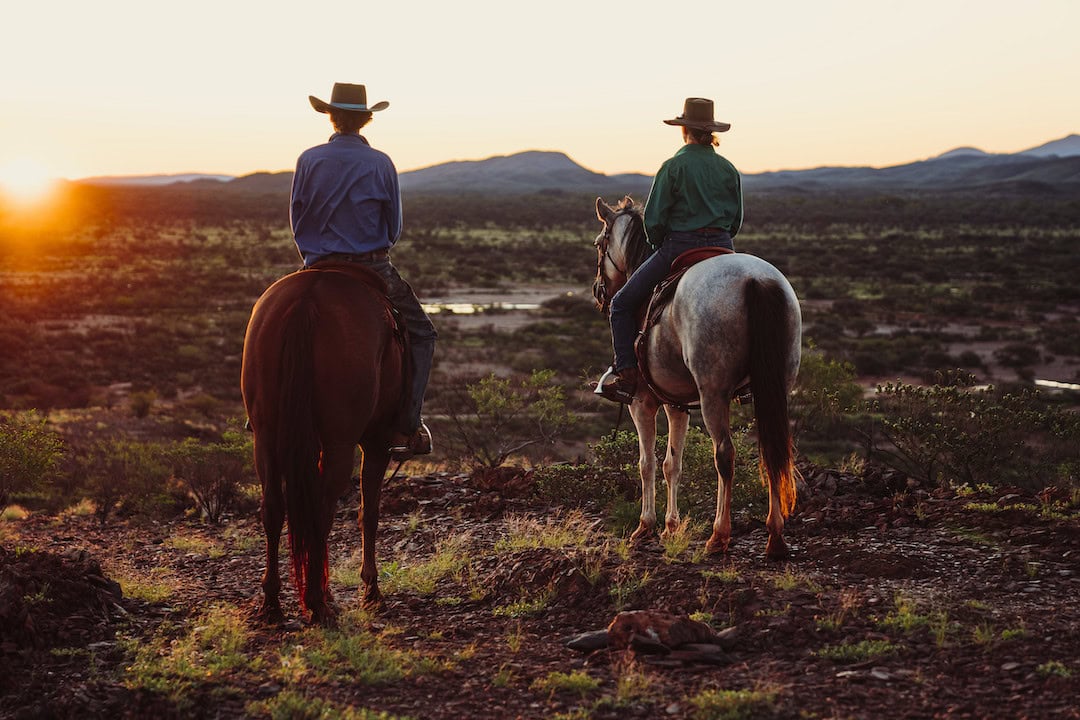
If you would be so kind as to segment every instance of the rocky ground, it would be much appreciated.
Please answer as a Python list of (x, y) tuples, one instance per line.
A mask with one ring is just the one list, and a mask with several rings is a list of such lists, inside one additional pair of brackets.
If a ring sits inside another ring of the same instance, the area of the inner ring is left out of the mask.
[[(900, 476), (871, 469), (859, 476), (807, 467), (799, 507), (786, 528), (793, 557), (781, 565), (764, 562), (765, 529), (753, 519), (740, 522), (728, 556), (702, 558), (703, 529), (684, 548), (673, 543), (629, 549), (593, 509), (549, 508), (534, 500), (528, 474), (476, 477), (442, 474), (393, 479), (387, 489), (378, 548), (386, 606), (375, 616), (357, 610), (356, 496), (344, 500), (332, 536), (332, 582), (342, 613), (338, 629), (309, 628), (300, 621), (291, 587), (282, 596), (289, 619), (280, 627), (252, 621), (263, 564), (260, 528), (250, 512), (217, 527), (186, 519), (156, 525), (122, 521), (102, 529), (91, 516), (37, 516), (0, 523), (0, 717), (199, 717), (626, 718), (667, 717), (724, 718), (1080, 718), (1080, 519), (1076, 494), (986, 488), (970, 493), (926, 489)], [(649, 642), (644, 626), (629, 648), (600, 633), (622, 611), (646, 611), (717, 634), (687, 646), (664, 635)], [(571, 649), (567, 641), (590, 631), (599, 649)]]

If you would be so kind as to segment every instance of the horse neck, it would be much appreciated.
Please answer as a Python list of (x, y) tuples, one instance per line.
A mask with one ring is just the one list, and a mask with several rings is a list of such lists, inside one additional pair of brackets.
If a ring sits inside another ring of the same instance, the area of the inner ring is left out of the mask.
[(619, 266), (625, 270), (627, 277), (633, 274), (649, 255), (646, 246), (647, 242), (644, 231), (642, 217), (633, 213), (628, 213), (630, 219), (624, 230), (618, 237), (615, 247), (618, 257)]

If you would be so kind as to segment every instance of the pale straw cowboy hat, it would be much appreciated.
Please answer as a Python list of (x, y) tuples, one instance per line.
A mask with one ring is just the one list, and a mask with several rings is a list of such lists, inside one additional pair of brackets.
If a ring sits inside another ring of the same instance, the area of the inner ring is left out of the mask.
[(330, 102), (328, 103), (314, 96), (309, 96), (309, 100), (313, 108), (320, 113), (327, 113), (333, 109), (356, 112), (374, 112), (386, 109), (390, 104), (386, 101), (382, 101), (372, 106), (367, 106), (366, 87), (361, 84), (335, 83), (333, 87)]
[(683, 114), (674, 119), (662, 121), (666, 124), (689, 127), (714, 132), (726, 132), (732, 126), (728, 123), (714, 121), (714, 112), (713, 101), (709, 99), (692, 97), (685, 100)]

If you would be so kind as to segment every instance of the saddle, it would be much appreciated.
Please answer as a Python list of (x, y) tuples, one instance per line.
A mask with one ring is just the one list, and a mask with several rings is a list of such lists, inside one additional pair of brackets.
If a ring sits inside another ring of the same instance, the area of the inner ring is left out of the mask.
[(343, 273), (367, 285), (386, 298), (388, 292), (388, 288), (383, 278), (364, 264), (347, 260), (331, 259), (322, 259), (303, 269), (307, 271), (317, 270)]
[(705, 247), (692, 249), (682, 253), (673, 261), (670, 272), (656, 287), (649, 301), (640, 312), (639, 323), (640, 330), (635, 343), (635, 354), (642, 377), (654, 394), (665, 404), (670, 405), (685, 411), (700, 404), (697, 395), (690, 397), (672, 397), (660, 390), (653, 381), (647, 362), (648, 350), (647, 339), (649, 330), (658, 322), (660, 317), (671, 301), (682, 277), (690, 268), (700, 262), (719, 255), (733, 254), (732, 250), (720, 247)]

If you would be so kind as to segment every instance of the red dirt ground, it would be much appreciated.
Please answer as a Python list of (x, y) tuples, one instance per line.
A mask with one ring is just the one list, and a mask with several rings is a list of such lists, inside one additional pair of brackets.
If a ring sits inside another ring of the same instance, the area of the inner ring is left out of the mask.
[[(367, 683), (312, 673), (293, 683), (277, 673), (285, 646), (304, 635), (290, 587), (282, 598), (290, 620), (282, 626), (255, 625), (243, 651), (253, 662), (233, 672), (212, 673), (172, 695), (132, 680), (133, 648), (190, 632), (196, 618), (215, 603), (254, 609), (263, 562), (259, 528), (253, 517), (236, 517), (220, 528), (185, 519), (161, 526), (123, 522), (101, 529), (92, 518), (38, 516), (5, 523), (0, 561), (0, 716), (7, 718), (72, 717), (236, 718), (260, 715), (252, 701), (271, 701), (287, 689), (361, 718), (360, 709), (413, 718), (639, 718), (658, 717), (897, 718), (1080, 718), (1080, 522), (1073, 499), (1051, 491), (1040, 496), (1004, 488), (961, 497), (952, 491), (928, 490), (898, 475), (872, 470), (861, 477), (807, 467), (799, 507), (786, 528), (793, 557), (782, 565), (764, 562), (765, 529), (756, 521), (743, 520), (727, 557), (695, 559), (700, 537), (675, 561), (657, 545), (633, 550), (627, 557), (595, 549), (616, 540), (587, 509), (578, 524), (593, 525), (593, 547), (508, 548), (497, 545), (513, 523), (550, 510), (529, 499), (528, 477), (505, 484), (442, 474), (394, 480), (386, 491), (378, 550), (383, 569), (419, 563), (450, 537), (462, 537), (467, 571), (441, 579), (433, 593), (402, 589), (387, 593), (386, 607), (365, 625), (385, 646), (433, 661), (396, 679)], [(705, 664), (668, 656), (604, 650), (583, 654), (564, 647), (567, 637), (607, 626), (620, 607), (690, 614), (738, 633), (725, 664)], [(334, 567), (347, 563), (359, 546), (355, 494), (343, 501), (330, 543)], [(112, 573), (169, 579), (172, 595), (159, 603), (120, 596)], [(706, 691), (762, 691), (740, 714), (723, 715)], [(577, 693), (542, 685), (550, 673), (579, 671), (598, 683)], [(828, 651), (866, 641), (889, 642), (880, 654), (833, 660)], [(335, 582), (334, 591), (344, 611), (357, 605), (356, 586)], [(518, 613), (506, 611), (516, 600), (541, 597), (540, 607)], [(172, 539), (193, 537), (221, 550), (212, 553)]]

